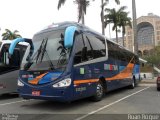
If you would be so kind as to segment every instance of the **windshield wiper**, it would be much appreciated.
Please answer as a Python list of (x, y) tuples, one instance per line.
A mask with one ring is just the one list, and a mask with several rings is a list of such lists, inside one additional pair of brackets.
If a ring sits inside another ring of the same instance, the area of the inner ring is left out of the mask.
[(48, 38), (45, 39), (44, 38), (39, 48), (35, 54), (33, 55), (32, 59), (29, 60), (27, 64), (25, 64), (24, 69), (26, 70), (30, 68), (30, 67), (34, 62), (32, 61), (36, 60), (36, 64), (39, 60), (39, 62), (42, 62), (45, 52), (48, 58), (51, 70), (55, 69), (54, 68), (54, 66), (47, 52), (46, 48), (48, 40)]
[[(39, 59), (41, 53), (42, 54), (44, 47), (46, 47), (46, 45), (48, 41), (48, 39), (43, 39), (43, 40), (38, 50), (38, 52), (36, 58), (36, 64)], [(41, 58), (42, 60), (42, 57)]]
[[(39, 48), (35, 54), (34, 54), (32, 58), (29, 58), (28, 62), (24, 65), (24, 70), (28, 70), (33, 63), (33, 60), (36, 59), (36, 64), (38, 60), (42, 50), (42, 45), (43, 47), (44, 41), (45, 40), (44, 38)], [(35, 58), (34, 59), (35, 56), (37, 57)], [(35, 55), (37, 54), (37, 56)], [(30, 55), (30, 57), (31, 57), (31, 56)]]
[(42, 61), (44, 54), (46, 54), (48, 58), (47, 60), (50, 60), (47, 62), (49, 62), (51, 70), (54, 70), (55, 69), (53, 64), (50, 58), (46, 49), (45, 49), (43, 53), (42, 54), (43, 56), (41, 58)]
[(54, 70), (54, 66), (50, 58), (46, 49), (47, 44), (48, 42), (48, 38), (47, 38), (43, 40), (39, 50), (38, 53), (36, 61), (36, 64), (40, 56), (40, 61), (41, 63), (45, 54), (46, 54), (48, 59), (46, 59), (50, 61), (49, 62), (51, 70)]

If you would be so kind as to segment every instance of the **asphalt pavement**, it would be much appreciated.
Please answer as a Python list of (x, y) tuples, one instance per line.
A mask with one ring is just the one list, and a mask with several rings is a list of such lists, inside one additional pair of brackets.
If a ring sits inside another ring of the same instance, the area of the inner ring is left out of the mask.
[(156, 77), (155, 79), (149, 80), (142, 80), (138, 86), (134, 89), (130, 89), (126, 88), (120, 89), (107, 93), (104, 97), (102, 101), (97, 102), (93, 102), (88, 99), (84, 99), (72, 102), (73, 103), (62, 103), (50, 101), (36, 100), (24, 100), (21, 98), (15, 95), (4, 96), (0, 96), (0, 113), (3, 113), (0, 117), (3, 120), (123, 120), (128, 120), (133, 118), (132, 114), (133, 115), (137, 115), (137, 120), (151, 120), (142, 118), (143, 115), (157, 115), (158, 119), (151, 119), (154, 120), (160, 120), (160, 93), (156, 89)]

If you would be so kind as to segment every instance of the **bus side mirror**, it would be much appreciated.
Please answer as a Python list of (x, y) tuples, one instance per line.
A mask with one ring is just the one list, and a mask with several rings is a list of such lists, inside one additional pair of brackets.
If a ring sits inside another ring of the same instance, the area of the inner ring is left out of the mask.
[(23, 38), (17, 38), (13, 40), (9, 48), (9, 57), (10, 59), (13, 54), (14, 50), (16, 46), (19, 42), (25, 42), (30, 44), (30, 50), (29, 54), (27, 58), (29, 58), (29, 56), (31, 56), (33, 54), (34, 50), (34, 46), (31, 39)]
[(73, 26), (70, 26), (66, 28), (65, 33), (64, 40), (64, 44), (65, 48), (69, 48), (73, 46), (74, 35), (77, 30), (77, 27)]
[(24, 42), (25, 39), (23, 38), (17, 38), (13, 40), (9, 48), (9, 56), (10, 58), (12, 54), (13, 55), (14, 50), (16, 46), (19, 42)]

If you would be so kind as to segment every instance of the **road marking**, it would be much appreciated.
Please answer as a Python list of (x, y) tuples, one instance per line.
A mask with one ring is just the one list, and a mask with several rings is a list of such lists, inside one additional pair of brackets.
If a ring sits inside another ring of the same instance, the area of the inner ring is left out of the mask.
[(91, 115), (95, 114), (95, 113), (100, 111), (111, 106), (124, 100), (130, 97), (143, 91), (151, 87), (147, 87), (145, 88), (140, 90), (136, 92), (122, 98), (109, 104), (98, 109), (87, 114), (80, 117), (74, 120), (81, 120)]
[(13, 104), (23, 102), (30, 101), (28, 100), (22, 100), (18, 101), (10, 102), (8, 103), (0, 104), (0, 106), (3, 106)]

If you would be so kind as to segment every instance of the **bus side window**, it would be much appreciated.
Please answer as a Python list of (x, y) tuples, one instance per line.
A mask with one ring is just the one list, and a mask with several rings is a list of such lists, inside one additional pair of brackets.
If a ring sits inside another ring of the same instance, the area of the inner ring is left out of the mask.
[(3, 62), (5, 65), (9, 65), (9, 60), (8, 55), (9, 55), (8, 51), (4, 51), (3, 56)]
[(9, 61), (8, 56), (9, 55), (7, 45), (4, 45), (1, 51), (0, 58), (0, 65), (3, 66), (9, 65)]
[(86, 52), (87, 61), (88, 60), (92, 60), (94, 56), (94, 52), (90, 41), (88, 37), (85, 35), (83, 35), (83, 38), (85, 42)]
[(89, 42), (92, 47), (91, 46), (92, 52), (92, 54), (94, 59), (102, 57), (104, 57), (106, 54), (105, 40), (96, 36), (91, 34), (87, 34), (87, 37), (85, 38), (87, 38)]
[[(85, 51), (84, 46), (85, 48), (83, 41), (81, 33), (80, 35), (75, 36), (75, 53), (74, 60), (74, 64), (78, 64), (82, 62), (82, 55), (83, 55)], [(83, 57), (83, 59), (84, 59), (84, 58)]]
[(108, 57), (113, 59), (117, 59), (119, 55), (120, 54), (117, 54), (116, 46), (112, 43), (109, 41), (107, 41), (108, 49)]

